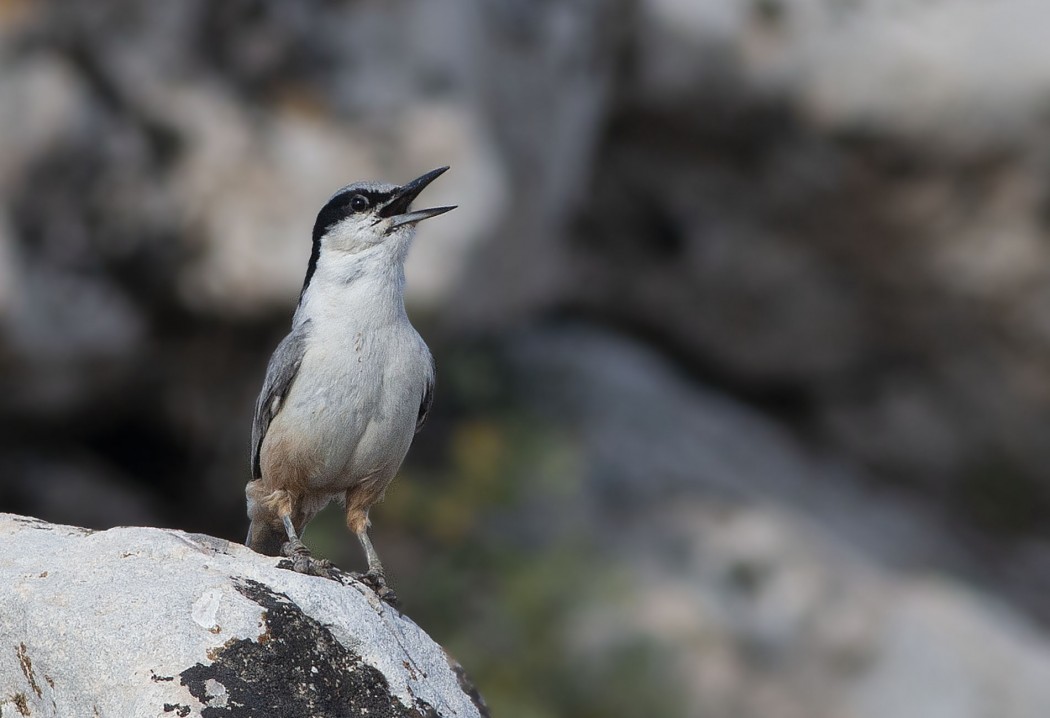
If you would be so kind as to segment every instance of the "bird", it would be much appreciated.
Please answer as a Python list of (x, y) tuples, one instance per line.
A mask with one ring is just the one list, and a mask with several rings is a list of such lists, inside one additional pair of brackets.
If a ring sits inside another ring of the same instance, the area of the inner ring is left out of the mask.
[(430, 412), (435, 382), (435, 365), (427, 345), (410, 322), (404, 305), (405, 262), (418, 222), (449, 212), (454, 206), (409, 210), (417, 195), (449, 167), (439, 167), (403, 185), (359, 181), (337, 190), (319, 211), (312, 231), (312, 250), (290, 330), (271, 355), (255, 407), (251, 438), (251, 477), (245, 490), (250, 526), (245, 544), (258, 553), (291, 558), (293, 571), (321, 576), (330, 574), (330, 561), (314, 558), (301, 539), (305, 526), (333, 499), (344, 504), (347, 528), (358, 537), (369, 566), (361, 578), (386, 600), (397, 602), (384, 568), (368, 534), (370, 508), (383, 497)]

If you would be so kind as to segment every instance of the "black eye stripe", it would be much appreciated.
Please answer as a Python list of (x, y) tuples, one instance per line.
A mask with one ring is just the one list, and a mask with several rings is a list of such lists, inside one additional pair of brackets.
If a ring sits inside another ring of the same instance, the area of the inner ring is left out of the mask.
[(361, 189), (352, 189), (338, 194), (330, 199), (320, 211), (316, 220), (313, 233), (315, 243), (334, 225), (357, 211), (351, 205), (354, 197), (359, 195), (367, 199), (369, 207), (375, 207), (390, 199), (393, 193)]
[(392, 193), (386, 192), (379, 192), (372, 190), (353, 189), (343, 192), (332, 198), (326, 206), (334, 204), (349, 208), (351, 203), (356, 196), (364, 197), (372, 207), (384, 202), (392, 196)]
[(305, 291), (315, 270), (320, 254), (321, 239), (334, 225), (356, 212), (350, 205), (352, 198), (356, 195), (361, 195), (367, 199), (370, 207), (375, 207), (385, 203), (392, 198), (394, 191), (380, 191), (364, 188), (349, 188), (332, 197), (318, 213), (312, 233), (312, 250), (300, 299)]

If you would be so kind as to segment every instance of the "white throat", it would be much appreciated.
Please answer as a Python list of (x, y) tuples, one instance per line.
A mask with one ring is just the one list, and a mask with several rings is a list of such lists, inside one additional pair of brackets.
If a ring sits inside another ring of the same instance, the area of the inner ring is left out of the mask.
[(341, 325), (348, 327), (379, 326), (407, 319), (403, 296), (405, 282), (404, 261), (409, 238), (405, 237), (370, 246), (358, 252), (322, 249), (313, 276), (302, 297), (293, 320), (294, 326), (306, 320), (332, 328)]

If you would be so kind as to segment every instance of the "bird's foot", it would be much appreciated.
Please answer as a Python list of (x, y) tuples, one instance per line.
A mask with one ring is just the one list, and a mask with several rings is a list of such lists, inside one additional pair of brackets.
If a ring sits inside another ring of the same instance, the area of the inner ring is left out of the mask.
[(384, 573), (371, 570), (363, 574), (356, 573), (352, 575), (374, 591), (380, 599), (395, 608), (400, 608), (400, 602), (394, 590), (387, 585)]
[(298, 573), (331, 578), (332, 563), (326, 559), (314, 559), (308, 548), (299, 540), (285, 542), (281, 550), (282, 555), (290, 559), (291, 569)]

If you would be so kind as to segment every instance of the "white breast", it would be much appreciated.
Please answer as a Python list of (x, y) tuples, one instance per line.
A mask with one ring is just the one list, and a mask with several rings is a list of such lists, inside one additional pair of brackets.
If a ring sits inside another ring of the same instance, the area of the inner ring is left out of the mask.
[(404, 458), (414, 435), (419, 408), (426, 384), (433, 379), (433, 365), (428, 349), (407, 318), (401, 297), (403, 278), (379, 274), (347, 284), (326, 282), (324, 276), (316, 276), (297, 313), (296, 320), (311, 320), (304, 358), (288, 395), (270, 430), (296, 437), (290, 444), (302, 453), (301, 460), (316, 468), (309, 480), (309, 489), (337, 493), (365, 480), (391, 481)]

